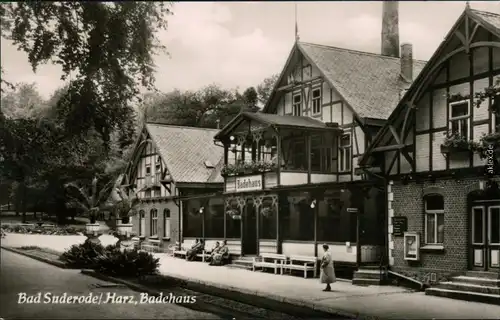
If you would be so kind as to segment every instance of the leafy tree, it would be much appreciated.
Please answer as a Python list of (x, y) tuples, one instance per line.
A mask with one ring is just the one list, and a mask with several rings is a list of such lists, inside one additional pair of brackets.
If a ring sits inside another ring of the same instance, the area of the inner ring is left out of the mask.
[(263, 80), (263, 82), (257, 86), (258, 100), (261, 104), (266, 104), (270, 96), (279, 77), (279, 74), (276, 74)]
[(248, 104), (250, 106), (256, 106), (258, 101), (258, 94), (255, 88), (253, 87), (249, 87), (244, 91), (243, 96), (244, 102)]
[(35, 83), (27, 84), (29, 83), (22, 83), (18, 85), (11, 91), (2, 94), (1, 99), (1, 107), (5, 117), (13, 119), (24, 118), (32, 118), (37, 116), (40, 112), (42, 110), (46, 108), (46, 103), (37, 90)]
[(166, 16), (171, 13), (169, 2), (141, 2), (137, 1), (123, 2), (37, 2), (21, 2), (1, 4), (0, 17), (2, 24), (2, 37), (12, 40), (17, 47), (28, 54), (30, 64), (35, 72), (39, 65), (50, 61), (62, 67), (64, 80), (71, 76), (71, 82), (64, 98), (59, 100), (59, 105), (65, 115), (66, 128), (70, 133), (79, 134), (93, 128), (103, 137), (105, 144), (109, 142), (111, 132), (130, 116), (130, 103), (142, 87), (154, 89), (154, 70), (153, 55), (164, 48), (159, 43), (156, 32), (166, 28)]

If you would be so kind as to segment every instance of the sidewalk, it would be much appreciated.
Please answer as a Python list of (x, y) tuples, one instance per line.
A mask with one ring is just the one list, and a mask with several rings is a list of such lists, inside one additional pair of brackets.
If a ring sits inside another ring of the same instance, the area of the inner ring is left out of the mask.
[(431, 296), (427, 296), (422, 292), (413, 292), (400, 287), (386, 286), (355, 286), (345, 281), (339, 281), (332, 286), (332, 292), (322, 292), (323, 286), (318, 279), (306, 279), (299, 277), (273, 274), (221, 267), (215, 267), (199, 262), (190, 262), (177, 258), (173, 258), (165, 254), (155, 254), (160, 260), (160, 272), (166, 275), (243, 293), (248, 293), (287, 302), (304, 304), (326, 312), (337, 312), (354, 315), (362, 315), (390, 319), (498, 319), (500, 315), (500, 306), (451, 299)]
[[(223, 289), (260, 296), (280, 301), (309, 306), (321, 311), (351, 315), (362, 315), (376, 317), (384, 319), (499, 319), (500, 311), (500, 306), (451, 299), (431, 296), (427, 296), (422, 292), (412, 292), (401, 287), (385, 286), (371, 286), (367, 287), (353, 286), (350, 282), (339, 281), (332, 286), (333, 292), (322, 292), (323, 286), (318, 279), (305, 279), (301, 277), (263, 273), (225, 267), (213, 267), (201, 262), (190, 262), (159, 253), (155, 254), (160, 260), (160, 272), (165, 275), (195, 282)], [(39, 246), (62, 252), (74, 244), (81, 243), (85, 240), (85, 236), (62, 236), (40, 235), (7, 234), (7, 237), (1, 240), (3, 246), (19, 247), (24, 246)], [(117, 239), (107, 234), (99, 238), (103, 245), (115, 243)]]

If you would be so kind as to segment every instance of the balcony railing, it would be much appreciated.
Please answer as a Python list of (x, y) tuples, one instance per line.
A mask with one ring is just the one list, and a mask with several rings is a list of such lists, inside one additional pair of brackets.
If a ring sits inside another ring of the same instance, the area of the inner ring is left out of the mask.
[(234, 164), (228, 164), (224, 166), (220, 174), (225, 177), (246, 175), (263, 173), (268, 172), (276, 171), (277, 167), (276, 163), (268, 161), (257, 161), (259, 162), (254, 162)]

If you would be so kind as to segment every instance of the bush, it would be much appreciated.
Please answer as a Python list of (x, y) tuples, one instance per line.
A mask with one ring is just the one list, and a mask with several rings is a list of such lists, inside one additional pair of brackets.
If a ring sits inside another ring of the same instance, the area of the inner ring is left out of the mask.
[(6, 224), (1, 226), (2, 230), (9, 233), (32, 234), (56, 235), (76, 235), (80, 233), (80, 231), (73, 227), (69, 226), (61, 227), (57, 226), (49, 227), (35, 226), (31, 227), (19, 225), (12, 225)]
[(105, 248), (101, 244), (97, 244), (87, 241), (82, 244), (74, 245), (66, 251), (60, 256), (60, 260), (61, 260), (71, 267), (92, 269), (96, 268), (99, 258), (105, 255), (105, 253), (109, 246)]
[(110, 250), (106, 250), (106, 253), (98, 259), (96, 271), (113, 276), (129, 278), (142, 276), (156, 274), (159, 266), (159, 259), (154, 257), (151, 253), (143, 252), (136, 249), (121, 251), (119, 247), (115, 247)]

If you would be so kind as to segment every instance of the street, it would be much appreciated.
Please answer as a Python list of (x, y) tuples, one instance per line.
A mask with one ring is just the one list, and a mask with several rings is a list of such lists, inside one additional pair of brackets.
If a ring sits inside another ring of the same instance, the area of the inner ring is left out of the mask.
[[(103, 281), (81, 274), (79, 270), (66, 270), (23, 256), (1, 249), (0, 296), (0, 318), (9, 319), (13, 318), (56, 319), (162, 319), (221, 319), (213, 314), (194, 311), (175, 304), (165, 303), (158, 304), (140, 303), (141, 294), (122, 286)], [(86, 303), (44, 303), (44, 298), (50, 295), (53, 300), (62, 297), (65, 292), (67, 296), (94, 297), (94, 302), (103, 292), (105, 297), (115, 297), (115, 303), (90, 304)], [(40, 293), (42, 303), (24, 304), (18, 304), (19, 294), (21, 294), (21, 299), (28, 302)], [(128, 303), (131, 301), (139, 303)]]

